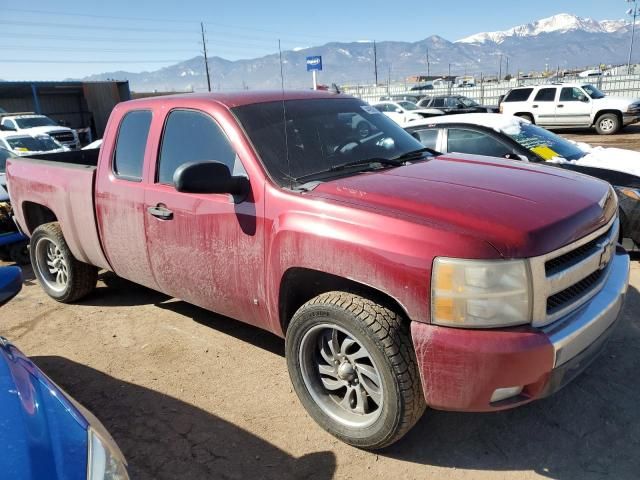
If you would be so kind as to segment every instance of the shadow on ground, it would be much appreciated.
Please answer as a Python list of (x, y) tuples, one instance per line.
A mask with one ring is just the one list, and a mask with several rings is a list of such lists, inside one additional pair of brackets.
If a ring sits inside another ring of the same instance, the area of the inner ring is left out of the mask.
[(218, 417), (186, 403), (155, 391), (116, 379), (106, 374), (64, 358), (43, 356), (31, 358), (45, 373), (96, 415), (111, 433), (127, 458), (132, 479), (282, 479), (286, 478), (324, 480), (333, 478), (336, 465), (335, 455), (331, 452), (316, 452), (297, 459), (254, 435)]

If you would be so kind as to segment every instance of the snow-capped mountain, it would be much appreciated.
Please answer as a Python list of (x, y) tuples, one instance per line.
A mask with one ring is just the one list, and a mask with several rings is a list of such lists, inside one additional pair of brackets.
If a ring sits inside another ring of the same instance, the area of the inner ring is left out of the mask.
[(599, 21), (588, 18), (584, 18), (569, 14), (563, 13), (527, 24), (514, 27), (505, 31), (487, 32), (478, 33), (459, 40), (455, 43), (469, 43), (473, 44), (491, 42), (498, 44), (502, 43), (506, 38), (513, 37), (525, 37), (536, 36), (545, 33), (564, 33), (574, 31), (581, 31), (591, 33), (613, 33), (627, 26), (629, 24), (623, 20), (609, 20)]
[[(593, 68), (601, 64), (626, 64), (631, 25), (623, 21), (598, 21), (565, 14), (561, 14), (501, 32), (480, 33), (455, 42), (424, 32), (426, 39), (415, 42), (377, 41), (378, 82), (386, 82), (389, 76), (396, 82), (416, 74), (427, 74), (426, 54), (429, 50), (431, 75), (458, 75), (467, 74), (491, 76), (508, 73), (577, 68)], [(309, 55), (322, 55), (324, 69), (319, 75), (319, 82), (326, 84), (370, 84), (374, 82), (373, 43), (368, 41), (332, 42), (320, 46), (302, 47), (282, 52), (285, 87), (291, 88), (308, 88), (312, 76), (306, 71), (305, 57)], [(231, 61), (216, 56), (208, 59), (214, 89), (261, 88), (279, 88), (281, 84), (279, 54), (275, 53), (264, 57)], [(120, 71), (89, 76), (87, 80), (121, 79), (130, 81), (131, 88), (136, 91), (205, 89), (207, 85), (203, 57), (196, 57), (185, 61), (150, 72), (133, 73)], [(632, 60), (640, 62), (640, 48)]]

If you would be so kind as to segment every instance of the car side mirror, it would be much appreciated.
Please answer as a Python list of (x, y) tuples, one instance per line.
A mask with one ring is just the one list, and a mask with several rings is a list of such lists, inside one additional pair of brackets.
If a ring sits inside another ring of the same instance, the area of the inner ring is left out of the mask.
[(395, 111), (395, 113), (403, 113), (403, 110), (399, 108), (396, 108)]
[(580, 96), (579, 98), (579, 102), (580, 101), (584, 103), (589, 103), (589, 98), (585, 96)]
[(228, 166), (218, 161), (204, 161), (200, 162), (189, 162), (182, 165), (176, 169), (173, 178), (174, 184), (177, 191), (185, 193), (214, 194), (229, 194), (233, 195), (235, 203), (239, 203), (245, 200), (248, 195), (250, 190), (250, 186), (248, 178), (244, 176), (232, 176)]
[(0, 268), (0, 306), (5, 304), (19, 293), (22, 287), (22, 273), (20, 268), (11, 266), (12, 267), (4, 267)]

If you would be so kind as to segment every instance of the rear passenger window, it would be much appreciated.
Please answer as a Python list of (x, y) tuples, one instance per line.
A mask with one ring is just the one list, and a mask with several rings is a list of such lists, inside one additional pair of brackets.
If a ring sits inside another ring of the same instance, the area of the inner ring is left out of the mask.
[(448, 152), (457, 153), (462, 153), (498, 157), (502, 157), (511, 152), (511, 149), (503, 144), (499, 141), (485, 133), (462, 129), (448, 129)]
[(120, 124), (113, 162), (113, 171), (116, 176), (133, 181), (140, 181), (142, 178), (142, 172), (144, 160), (144, 156), (152, 115), (151, 111), (131, 111), (125, 115)]
[(533, 91), (533, 88), (523, 88), (519, 89), (515, 89), (511, 91), (503, 101), (504, 102), (520, 102), (528, 100), (528, 99)]
[(540, 89), (535, 97), (534, 101), (541, 102), (554, 102), (557, 90), (556, 88), (544, 88)]
[(418, 130), (411, 133), (414, 137), (417, 135), (420, 142), (426, 147), (432, 148), (432, 149), (436, 150), (437, 141), (438, 133), (438, 129), (425, 129), (421, 130)]
[(242, 166), (225, 134), (211, 117), (203, 113), (189, 110), (177, 110), (170, 113), (165, 126), (160, 154), (157, 178), (159, 183), (172, 185), (175, 170), (184, 163), (200, 161), (218, 161), (228, 166), (232, 175), (244, 174)]

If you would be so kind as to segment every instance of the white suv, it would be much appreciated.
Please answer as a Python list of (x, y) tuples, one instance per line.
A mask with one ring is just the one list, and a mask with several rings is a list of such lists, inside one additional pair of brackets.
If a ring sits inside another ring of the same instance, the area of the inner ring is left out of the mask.
[(22, 113), (18, 114), (0, 114), (0, 124), (7, 129), (32, 135), (45, 134), (52, 137), (63, 145), (71, 149), (78, 149), (80, 146), (79, 138), (77, 132), (70, 128), (58, 125), (54, 120), (44, 115), (29, 113)]
[(594, 127), (599, 134), (607, 135), (616, 133), (624, 126), (640, 121), (640, 100), (636, 99), (607, 96), (591, 84), (573, 83), (563, 83), (559, 84), (548, 84), (531, 87), (520, 87), (510, 90), (500, 104), (500, 112), (521, 117), (541, 126), (552, 129), (584, 127)]

